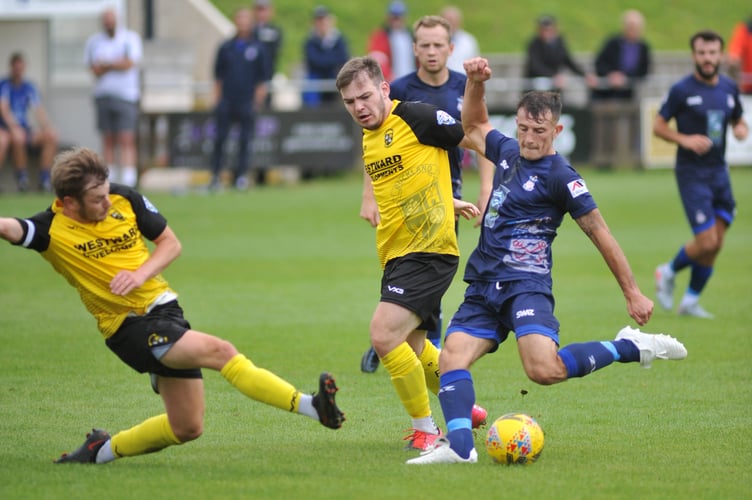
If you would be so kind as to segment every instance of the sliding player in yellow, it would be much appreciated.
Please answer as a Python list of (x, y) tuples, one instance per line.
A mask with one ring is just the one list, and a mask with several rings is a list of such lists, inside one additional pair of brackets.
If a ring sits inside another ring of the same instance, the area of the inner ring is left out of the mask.
[[(177, 295), (159, 274), (181, 254), (181, 244), (165, 219), (147, 199), (131, 188), (108, 182), (108, 168), (101, 158), (90, 150), (82, 148), (64, 152), (57, 156), (51, 172), (51, 182), (57, 199), (48, 209), (28, 218), (0, 218), (0, 237), (14, 244), (37, 251), (79, 292), (82, 302), (95, 318), (109, 348), (128, 365), (140, 373), (151, 373), (152, 388), (162, 396), (166, 412), (111, 436), (103, 429), (93, 429), (81, 447), (59, 458), (57, 462), (105, 463), (121, 457), (141, 455), (196, 439), (202, 434), (205, 407), (202, 368), (216, 370), (236, 388), (250, 398), (287, 411), (306, 415), (333, 429), (340, 428), (345, 418), (335, 404), (336, 383), (329, 373), (322, 373), (319, 380), (319, 393), (312, 395), (304, 394), (276, 375), (255, 365), (226, 340), (192, 329), (177, 301)], [(144, 238), (153, 242), (155, 248), (150, 253)]]

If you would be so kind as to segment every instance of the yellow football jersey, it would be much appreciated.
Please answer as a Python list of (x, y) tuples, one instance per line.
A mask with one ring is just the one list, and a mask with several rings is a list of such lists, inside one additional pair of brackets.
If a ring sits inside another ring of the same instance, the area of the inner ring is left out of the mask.
[(144, 238), (154, 239), (160, 235), (167, 225), (166, 220), (147, 199), (133, 190), (114, 184), (109, 192), (112, 205), (105, 220), (95, 223), (80, 223), (64, 215), (60, 205), (54, 204), (46, 211), (24, 220), (20, 219), (25, 231), (24, 237), (19, 244), (38, 251), (78, 292), (85, 307), (97, 320), (99, 329), (106, 338), (114, 334), (129, 314), (143, 315), (151, 305), (166, 293), (173, 293), (161, 275), (149, 280), (125, 296), (114, 295), (110, 290), (110, 282), (120, 270), (137, 270), (149, 256), (149, 250)]
[(363, 131), (363, 158), (366, 173), (371, 177), (381, 220), (376, 232), (377, 252), (383, 268), (389, 260), (411, 253), (423, 252), (459, 255), (456, 237), (450, 168), (447, 148), (458, 146), (464, 135), (461, 125), (447, 113), (431, 105), (421, 103), (394, 101), (390, 114), (379, 129)]

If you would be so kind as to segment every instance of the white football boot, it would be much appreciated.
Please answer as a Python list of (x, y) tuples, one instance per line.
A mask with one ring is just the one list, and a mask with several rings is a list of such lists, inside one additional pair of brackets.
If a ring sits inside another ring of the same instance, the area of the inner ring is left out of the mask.
[(653, 360), (657, 359), (674, 360), (681, 360), (687, 357), (687, 351), (684, 345), (676, 339), (668, 335), (644, 333), (637, 329), (626, 326), (618, 332), (615, 340), (620, 340), (625, 339), (634, 343), (640, 351), (640, 365), (644, 368), (650, 368)]
[(440, 436), (428, 450), (421, 453), (418, 457), (406, 461), (407, 464), (438, 464), (461, 463), (476, 463), (478, 458), (477, 451), (473, 447), (467, 459), (461, 457), (450, 447), (450, 443), (448, 439)]

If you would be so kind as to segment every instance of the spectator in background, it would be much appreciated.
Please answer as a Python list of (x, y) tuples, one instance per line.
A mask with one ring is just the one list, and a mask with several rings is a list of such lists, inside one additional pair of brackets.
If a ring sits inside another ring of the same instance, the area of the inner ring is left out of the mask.
[(336, 26), (336, 19), (327, 7), (320, 5), (313, 10), (313, 27), (304, 45), (304, 50), (306, 69), (306, 79), (311, 80), (332, 80), (332, 90), (306, 90), (303, 95), (303, 101), (306, 106), (318, 106), (324, 103), (332, 103), (336, 101), (337, 94), (334, 88), (333, 81), (341, 67), (349, 60), (349, 51), (346, 39)]
[(238, 124), (240, 129), (237, 160), (232, 182), (236, 189), (245, 190), (250, 186), (248, 171), (252, 153), (251, 144), (254, 131), (256, 111), (263, 106), (267, 95), (267, 85), (270, 78), (267, 54), (262, 44), (251, 36), (253, 25), (253, 14), (249, 8), (240, 8), (234, 13), (235, 35), (221, 44), (217, 53), (214, 67), (216, 108), (215, 106), (216, 134), (212, 159), (212, 176), (210, 189), (216, 190), (221, 187), (220, 173), (222, 169), (225, 143), (232, 124)]
[(599, 80), (592, 93), (592, 99), (614, 99), (629, 100), (633, 98), (635, 85), (648, 74), (651, 65), (649, 44), (642, 38), (645, 22), (643, 15), (638, 10), (627, 10), (622, 17), (622, 32), (607, 39), (597, 55), (595, 62), (595, 71)]
[(451, 42), (453, 45), (453, 49), (448, 59), (447, 64), (449, 69), (464, 74), (463, 62), (468, 59), (480, 56), (480, 49), (476, 37), (463, 29), (463, 15), (461, 10), (455, 6), (451, 5), (443, 8), (440, 15), (448, 21), (451, 27)]
[(752, 94), (752, 15), (747, 21), (738, 23), (735, 27), (729, 42), (728, 53), (728, 61), (734, 74), (737, 78), (741, 92), (745, 94)]
[(110, 169), (112, 180), (133, 187), (138, 181), (136, 134), (139, 112), (140, 86), (139, 67), (142, 57), (142, 41), (137, 33), (118, 26), (117, 12), (110, 7), (103, 12), (101, 19), (103, 31), (93, 35), (87, 40), (85, 51), (85, 63), (97, 80), (93, 91), (97, 114), (97, 127), (103, 137), (103, 156)]
[[(51, 192), (50, 170), (58, 145), (57, 133), (50, 120), (35, 86), (29, 81), (24, 79), (26, 64), (22, 53), (13, 53), (10, 59), (10, 72), (8, 77), (0, 82), (0, 169), (4, 163), (7, 151), (10, 147), (19, 191), (26, 191), (31, 187), (27, 169), (28, 165), (28, 147), (41, 147), (39, 181), (38, 188), (46, 192)], [(29, 118), (32, 113), (37, 126), (33, 129)]]
[(416, 69), (416, 62), (412, 50), (413, 39), (406, 19), (407, 8), (404, 2), (397, 0), (391, 2), (387, 10), (387, 18), (384, 24), (370, 35), (367, 48), (368, 55), (378, 61), (387, 82), (408, 74)]
[[(254, 25), (252, 31), (252, 37), (262, 43), (266, 50), (268, 57), (267, 59), (269, 67), (267, 72), (271, 79), (276, 73), (279, 55), (283, 39), (283, 32), (281, 28), (273, 22), (274, 14), (274, 8), (271, 0), (255, 0), (253, 12), (254, 16)], [(265, 102), (265, 107), (269, 108), (271, 101), (271, 93), (268, 93)]]
[(560, 34), (555, 18), (550, 15), (541, 15), (537, 20), (537, 33), (529, 42), (527, 46), (524, 76), (527, 80), (526, 85), (527, 90), (549, 90), (561, 93), (566, 83), (566, 77), (565, 70), (568, 69), (575, 74), (586, 78), (591, 84), (595, 84), (595, 77), (589, 74), (572, 58), (563, 36)]

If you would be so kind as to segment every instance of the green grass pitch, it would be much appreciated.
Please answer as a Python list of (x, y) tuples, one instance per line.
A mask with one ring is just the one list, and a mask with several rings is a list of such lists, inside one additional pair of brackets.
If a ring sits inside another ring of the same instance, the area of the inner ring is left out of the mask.
[[(473, 498), (739, 498), (749, 495), (752, 478), (752, 362), (752, 296), (749, 285), (752, 274), (752, 169), (733, 168), (732, 175), (739, 211), (702, 302), (717, 318), (712, 321), (684, 318), (657, 309), (645, 330), (672, 334), (684, 342), (690, 354), (683, 362), (656, 362), (651, 370), (617, 364), (589, 377), (545, 388), (532, 383), (523, 375), (513, 339), (473, 368), (478, 400), (495, 417), (514, 410), (532, 414), (545, 430), (546, 442), (540, 461), (526, 468), (494, 465), (483, 449), (484, 432), (475, 436), (480, 458), (476, 466), (406, 467), (402, 438), (409, 422), (382, 366), (374, 375), (359, 372), (359, 358), (368, 345), (367, 327), (378, 297), (379, 267), (375, 254), (373, 230), (358, 217), (361, 183), (359, 175), (317, 180), (295, 186), (258, 188), (247, 193), (150, 195), (183, 242), (183, 255), (165, 272), (194, 328), (227, 338), (258, 365), (275, 371), (305, 391), (314, 391), (320, 370), (332, 370), (340, 387), (338, 401), (348, 418), (339, 432), (242, 397), (215, 372), (205, 371), (207, 406), (204, 437), (190, 444), (102, 466), (56, 466), (51, 460), (80, 444), (87, 429), (98, 425), (114, 433), (162, 411), (161, 400), (150, 391), (148, 377), (134, 373), (109, 352), (73, 289), (35, 253), (0, 243), (0, 497), (5, 498)], [(671, 257), (690, 234), (682, 214), (671, 171), (612, 172), (582, 171), (611, 229), (624, 248), (644, 293), (653, 296), (653, 267)], [(554, 284), (563, 343), (610, 338), (629, 320), (621, 293), (597, 251), (568, 217), (554, 246)], [(460, 237), (463, 254), (461, 269), (444, 300), (445, 317), (450, 317), (462, 298), (461, 270), (477, 239), (477, 230), (463, 220)], [(0, 215), (28, 216), (48, 205), (47, 196), (0, 196)], [(465, 192), (471, 200), (477, 191), (477, 177), (468, 173)], [(443, 424), (438, 400), (431, 398), (436, 417)], [(686, 286), (686, 272), (678, 280), (678, 289)]]

